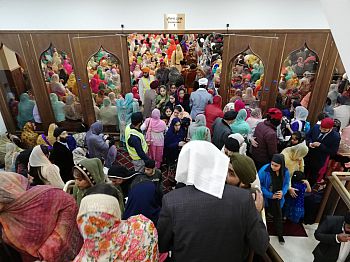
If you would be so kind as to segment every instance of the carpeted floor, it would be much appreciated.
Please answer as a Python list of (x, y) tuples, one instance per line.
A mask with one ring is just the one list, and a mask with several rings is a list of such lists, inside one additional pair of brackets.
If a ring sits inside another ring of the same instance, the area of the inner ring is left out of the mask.
[[(307, 233), (306, 232), (302, 223), (296, 224), (288, 220), (284, 221), (283, 220), (283, 225), (284, 231), (283, 235), (286, 236), (304, 237), (308, 237)], [(269, 235), (274, 236), (276, 236), (276, 233), (274, 228), (273, 223), (271, 219), (267, 219), (267, 228)]]

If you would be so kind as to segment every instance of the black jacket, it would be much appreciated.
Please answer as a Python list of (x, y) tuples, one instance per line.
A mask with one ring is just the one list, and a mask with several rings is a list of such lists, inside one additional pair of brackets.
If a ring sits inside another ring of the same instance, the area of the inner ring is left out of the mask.
[(70, 180), (74, 180), (72, 169), (73, 169), (74, 165), (72, 152), (64, 145), (61, 143), (56, 141), (53, 145), (53, 148), (50, 154), (50, 161), (54, 164), (58, 166), (60, 170), (60, 174), (62, 179), (65, 183)]
[(231, 134), (232, 134), (232, 131), (229, 125), (221, 118), (217, 118), (214, 122), (212, 126), (213, 132), (212, 143), (220, 150), (223, 148), (225, 139)]
[(157, 226), (159, 241), (159, 248), (160, 252), (164, 252), (172, 250), (172, 261), (201, 262), (209, 262), (216, 261), (220, 262), (243, 261), (247, 258), (250, 247), (258, 254), (265, 254), (269, 243), (269, 238), (264, 224), (256, 209), (254, 202), (249, 191), (229, 185), (225, 185), (224, 192), (221, 199), (200, 191), (193, 186), (186, 186), (172, 191), (163, 197), (163, 202)]
[[(343, 216), (327, 216), (324, 220), (318, 227), (314, 234), (316, 239), (321, 242), (316, 246), (313, 252), (315, 258), (314, 262), (336, 262), (339, 255), (340, 246), (341, 244), (336, 242), (336, 234), (339, 234), (343, 232), (344, 218)], [(350, 261), (350, 257), (348, 254), (346, 261)]]

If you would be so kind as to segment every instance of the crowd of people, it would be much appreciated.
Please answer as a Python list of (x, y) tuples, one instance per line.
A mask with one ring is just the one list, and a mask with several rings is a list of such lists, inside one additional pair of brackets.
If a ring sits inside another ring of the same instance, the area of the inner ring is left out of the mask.
[[(51, 124), (46, 134), (37, 134), (34, 119), (22, 119), (23, 130), (20, 137), (8, 134), (0, 139), (0, 159), (4, 165), (4, 172), (0, 172), (0, 220), (3, 244), (0, 248), (0, 257), (6, 257), (10, 261), (37, 261), (244, 261), (252, 250), (256, 255), (265, 256), (269, 241), (268, 232), (262, 218), (263, 213), (271, 220), (280, 244), (284, 244), (284, 220), (288, 219), (293, 223), (302, 223), (310, 210), (305, 208), (305, 199), (308, 194), (321, 191), (324, 187), (331, 162), (337, 162), (339, 170), (348, 170), (350, 166), (350, 116), (342, 113), (349, 112), (349, 87), (347, 81), (333, 85), (328, 97), (336, 96), (334, 115), (320, 111), (319, 120), (313, 127), (307, 120), (309, 112), (299, 99), (294, 99), (288, 108), (269, 108), (264, 114), (257, 105), (247, 98), (257, 87), (247, 87), (242, 97), (238, 95), (224, 107), (217, 90), (219, 83), (215, 75), (220, 70), (220, 59), (212, 42), (221, 43), (218, 35), (176, 38), (171, 35), (154, 35), (141, 39), (135, 36), (130, 38), (131, 72), (134, 86), (131, 93), (120, 94), (120, 78), (116, 62), (102, 49), (89, 61), (90, 85), (96, 85), (96, 121), (89, 128), (83, 127), (70, 135), (65, 128), (56, 126), (60, 121)], [(263, 76), (260, 61), (250, 61), (245, 55), (236, 63), (236, 68), (259, 70), (259, 79)], [(127, 152), (133, 168), (129, 169), (117, 161), (120, 151)], [(120, 133), (119, 139), (104, 132), (104, 126), (114, 122)], [(73, 90), (65, 89), (64, 101), (68, 100)], [(50, 97), (57, 102), (58, 93), (52, 92)], [(345, 105), (339, 114), (336, 109)], [(252, 73), (251, 78), (258, 78)]]

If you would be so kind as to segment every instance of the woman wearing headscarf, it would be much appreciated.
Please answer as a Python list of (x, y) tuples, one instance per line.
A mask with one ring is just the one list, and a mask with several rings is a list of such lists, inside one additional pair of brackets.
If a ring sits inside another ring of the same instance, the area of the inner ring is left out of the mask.
[(239, 110), (239, 111), (235, 120), (230, 126), (233, 133), (238, 133), (244, 136), (249, 136), (247, 135), (251, 133), (251, 131), (249, 124), (244, 120), (247, 118), (247, 111), (244, 109)]
[(118, 200), (115, 196), (99, 193), (87, 195), (82, 199), (77, 219), (77, 223), (84, 240), (83, 246), (74, 262), (95, 261), (138, 261), (142, 262), (151, 261), (158, 261), (158, 241), (157, 232), (153, 223), (147, 218), (142, 215), (133, 216), (126, 220), (121, 220), (121, 212), (119, 207)]
[(34, 133), (35, 128), (35, 124), (31, 122), (27, 122), (24, 126), (21, 135), (21, 139), (23, 147), (24, 148), (32, 148), (36, 145), (37, 137), (38, 139), (38, 135), (35, 131)]
[(60, 82), (59, 75), (55, 74), (53, 74), (51, 78), (50, 86), (51, 92), (57, 95), (58, 96), (65, 96), (66, 90), (63, 84)]
[(103, 127), (102, 122), (98, 121), (94, 123), (93, 123), (87, 133), (85, 138), (90, 158), (101, 158), (106, 159), (108, 154), (109, 146), (108, 142), (104, 140), (103, 135)]
[(60, 171), (59, 167), (51, 163), (48, 157), (49, 153), (48, 147), (42, 145), (35, 146), (30, 155), (29, 160), (29, 175), (33, 177), (33, 185), (50, 185), (59, 188), (63, 189), (64, 183), (60, 175)]
[(180, 73), (181, 71), (181, 65), (180, 63), (184, 58), (181, 46), (178, 44), (177, 43), (176, 48), (172, 53), (171, 58), (171, 66), (175, 66), (178, 70)]
[(20, 101), (18, 105), (18, 113), (17, 118), (18, 126), (21, 130), (27, 122), (34, 122), (33, 111), (35, 104), (35, 102), (31, 100), (28, 94), (26, 93), (24, 93), (20, 95)]
[(191, 119), (190, 120), (191, 123), (192, 119), (189, 113), (185, 111), (183, 107), (180, 105), (176, 105), (174, 108), (174, 109), (169, 121), (168, 125), (169, 127), (171, 123), (174, 118), (178, 118), (182, 121), (185, 118)]
[(69, 76), (69, 78), (67, 82), (67, 86), (70, 91), (76, 96), (80, 95), (78, 93), (78, 88), (75, 76), (74, 72), (73, 74), (72, 72)]
[(28, 190), (29, 186), (29, 181), (24, 176), (13, 173), (2, 172), (0, 175), (0, 223), (2, 227), (2, 238), (4, 242), (13, 247), (21, 254), (23, 261), (55, 261), (60, 262), (71, 261), (78, 253), (82, 245), (82, 239), (77, 228), (74, 224), (78, 211), (77, 206), (73, 198), (60, 189), (47, 186), (35, 186)]
[(308, 116), (308, 111), (305, 107), (301, 106), (297, 106), (295, 110), (295, 118), (296, 119), (292, 120), (290, 128), (291, 133), (295, 132), (296, 131), (301, 131), (305, 133), (305, 134), (309, 132), (310, 130), (310, 123), (307, 121), (306, 120)]
[(222, 100), (221, 96), (217, 95), (213, 97), (213, 102), (212, 104), (208, 104), (205, 108), (205, 110), (204, 114), (206, 118), (206, 125), (210, 130), (212, 133), (212, 125), (216, 119), (217, 117), (223, 118), (224, 113), (223, 112), (221, 108), (222, 106)]
[(81, 160), (82, 160), (86, 159), (87, 151), (86, 149), (79, 147), (78, 147), (72, 151), (73, 157), (73, 161), (76, 166)]
[(209, 128), (208, 128), (204, 126), (198, 126), (200, 127), (196, 128), (192, 136), (191, 141), (197, 141), (195, 140), (206, 141), (211, 142), (211, 137)]
[(127, 125), (131, 123), (131, 117), (132, 113), (137, 112), (139, 111), (138, 106), (138, 102), (134, 101), (133, 94), (131, 93), (127, 93), (124, 99), (118, 99), (116, 103), (117, 107), (117, 111), (119, 124), (120, 134), (120, 141), (124, 143), (125, 143), (125, 129)]
[(206, 132), (207, 133), (209, 134), (209, 137), (207, 137), (208, 140), (206, 141), (211, 142), (211, 137), (209, 128), (206, 127), (206, 118), (204, 114), (198, 114), (195, 118), (195, 122), (192, 122), (189, 127), (187, 137), (190, 141), (192, 139), (195, 132), (198, 128), (203, 126), (204, 127), (207, 129)]
[(160, 113), (159, 109), (154, 109), (150, 118), (147, 118), (143, 124), (141, 125), (141, 129), (142, 131), (146, 131), (146, 140), (149, 145), (149, 150), (148, 154), (150, 158), (154, 160), (156, 163), (156, 168), (160, 168), (162, 161), (163, 157), (164, 141), (164, 133), (166, 130), (166, 125), (164, 121), (160, 119)]
[(15, 168), (15, 164), (17, 156), (19, 155), (18, 148), (14, 143), (7, 143), (6, 146), (6, 152), (4, 160), (5, 161), (5, 165), (4, 170), (8, 172), (16, 172)]
[(156, 98), (156, 107), (161, 111), (159, 112), (164, 113), (165, 111), (166, 104), (167, 104), (169, 100), (169, 96), (167, 92), (166, 87), (163, 85), (161, 85), (159, 89), (159, 93)]
[(89, 82), (92, 93), (97, 94), (99, 91), (99, 87), (100, 81), (97, 74), (96, 74), (92, 77), (94, 78), (91, 78), (90, 82)]
[(79, 120), (83, 117), (82, 116), (81, 104), (75, 101), (75, 99), (74, 95), (70, 94), (66, 97), (66, 103), (64, 106), (65, 117), (70, 120), (76, 121), (74, 120)]
[(148, 89), (145, 91), (144, 98), (144, 109), (143, 114), (145, 118), (147, 118), (151, 116), (151, 114), (152, 110), (156, 108), (156, 103), (157, 91), (156, 91), (159, 85), (159, 81), (157, 80), (155, 80), (150, 83), (150, 89)]
[(181, 126), (181, 120), (178, 118), (173, 118), (170, 124), (170, 126), (165, 136), (164, 145), (164, 156), (168, 164), (173, 164), (176, 162), (182, 147), (185, 143), (184, 140), (186, 135), (185, 132)]
[(334, 107), (337, 102), (337, 99), (340, 95), (338, 91), (338, 85), (336, 84), (331, 84), (329, 90), (327, 97), (330, 98), (331, 102), (331, 106), (333, 106)]
[(285, 200), (284, 196), (287, 192), (289, 188), (290, 182), (290, 177), (289, 172), (285, 165), (284, 155), (280, 154), (274, 154), (270, 163), (267, 164), (262, 167), (261, 168), (258, 173), (261, 185), (262, 192), (264, 197), (265, 206), (268, 210), (273, 216), (273, 223), (280, 243), (284, 245), (283, 231), (282, 214), (282, 210)]
[(103, 107), (101, 107), (100, 112), (100, 119), (103, 125), (105, 126), (114, 125), (114, 126), (117, 125), (117, 110), (116, 106), (111, 105), (111, 101), (110, 99), (106, 97), (103, 101)]
[(111, 104), (112, 106), (116, 106), (116, 96), (114, 92), (110, 92), (108, 95), (109, 100), (110, 98)]
[[(241, 134), (238, 133), (232, 134), (227, 137), (232, 138), (238, 141), (238, 147), (239, 145), (238, 153), (242, 155), (246, 155), (247, 147), (247, 143), (246, 145), (244, 137)], [(224, 148), (223, 149), (224, 151)]]
[(253, 89), (250, 87), (249, 86), (246, 90), (246, 94), (243, 94), (243, 98), (242, 96), (243, 101), (245, 104), (249, 104), (249, 106), (252, 102), (256, 101), (256, 98), (253, 94)]
[(98, 184), (104, 183), (106, 179), (104, 174), (103, 167), (101, 160), (97, 158), (91, 158), (89, 159), (85, 159), (81, 160), (78, 164), (74, 166), (73, 171), (73, 175), (75, 179), (75, 185), (73, 189), (73, 196), (76, 200), (78, 205), (79, 206), (82, 199), (88, 189)]
[(48, 146), (51, 151), (53, 145), (56, 141), (56, 139), (53, 134), (54, 134), (54, 130), (58, 127), (57, 126), (55, 123), (51, 123), (49, 126), (48, 131), (48, 135), (46, 136), (43, 134), (39, 135), (36, 142), (37, 145), (44, 145)]
[(65, 121), (65, 110), (64, 112), (65, 103), (61, 101), (58, 100), (58, 96), (54, 93), (51, 93), (50, 96), (51, 105), (55, 116), (56, 122), (61, 122)]
[(161, 208), (161, 204), (162, 196), (157, 190), (156, 184), (150, 180), (144, 180), (144, 181), (137, 183), (131, 187), (128, 193), (128, 198), (123, 216), (125, 220), (132, 216), (139, 215), (143, 215), (152, 221), (156, 225), (158, 220), (159, 214)]
[(255, 131), (255, 127), (261, 122), (265, 120), (262, 119), (262, 113), (260, 108), (256, 108), (252, 110), (250, 117), (247, 118), (246, 121), (248, 124), (251, 130), (251, 132), (253, 135)]
[[(302, 141), (304, 142), (285, 148), (280, 154), (284, 155), (285, 161), (285, 165), (291, 175), (290, 180), (291, 178), (295, 171), (299, 171), (304, 172), (304, 158), (307, 154), (308, 152), (308, 148), (305, 141)], [(290, 181), (289, 190), (290, 196), (295, 197), (297, 193), (293, 190), (295, 189), (291, 187), (291, 181)]]

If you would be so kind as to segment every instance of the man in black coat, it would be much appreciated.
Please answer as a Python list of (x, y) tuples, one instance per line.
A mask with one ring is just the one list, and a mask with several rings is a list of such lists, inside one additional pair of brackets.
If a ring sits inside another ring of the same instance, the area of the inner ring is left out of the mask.
[(66, 130), (58, 127), (54, 131), (54, 136), (56, 137), (57, 141), (53, 144), (53, 148), (50, 154), (50, 161), (52, 162), (59, 167), (60, 171), (60, 174), (62, 179), (65, 183), (70, 180), (74, 180), (72, 170), (74, 166), (73, 155), (71, 151), (69, 149), (67, 144), (67, 140), (68, 134)]
[(314, 256), (314, 262), (337, 262), (350, 261), (349, 250), (350, 252), (350, 212), (348, 211), (345, 216), (330, 216), (326, 217), (322, 223), (318, 227), (314, 235), (315, 235), (316, 240), (321, 241), (316, 247), (313, 252)]
[(309, 151), (305, 159), (305, 173), (311, 186), (312, 186), (316, 183), (317, 179), (320, 175), (320, 169), (326, 164), (327, 158), (336, 154), (338, 150), (340, 142), (340, 137), (339, 133), (333, 130), (334, 122), (332, 118), (326, 118), (321, 121), (321, 126), (316, 126), (311, 130), (309, 135), (307, 139), (307, 144), (309, 148)]
[[(228, 175), (229, 159), (211, 143), (204, 141), (192, 141), (183, 147), (180, 153), (177, 172), (175, 178), (177, 182), (187, 185), (164, 195), (162, 207), (157, 225), (160, 252), (172, 251), (172, 261), (190, 261), (213, 262), (246, 261), (250, 248), (260, 255), (265, 254), (270, 240), (264, 224), (257, 210), (250, 191), (238, 187), (225, 184)], [(214, 193), (218, 191), (222, 192), (218, 195)]]
[(215, 146), (220, 150), (223, 148), (225, 139), (231, 134), (232, 134), (232, 131), (230, 126), (234, 121), (237, 115), (237, 112), (236, 112), (232, 110), (225, 112), (225, 113), (223, 118), (217, 118), (214, 122), (212, 126), (213, 132), (213, 136), (212, 141)]

